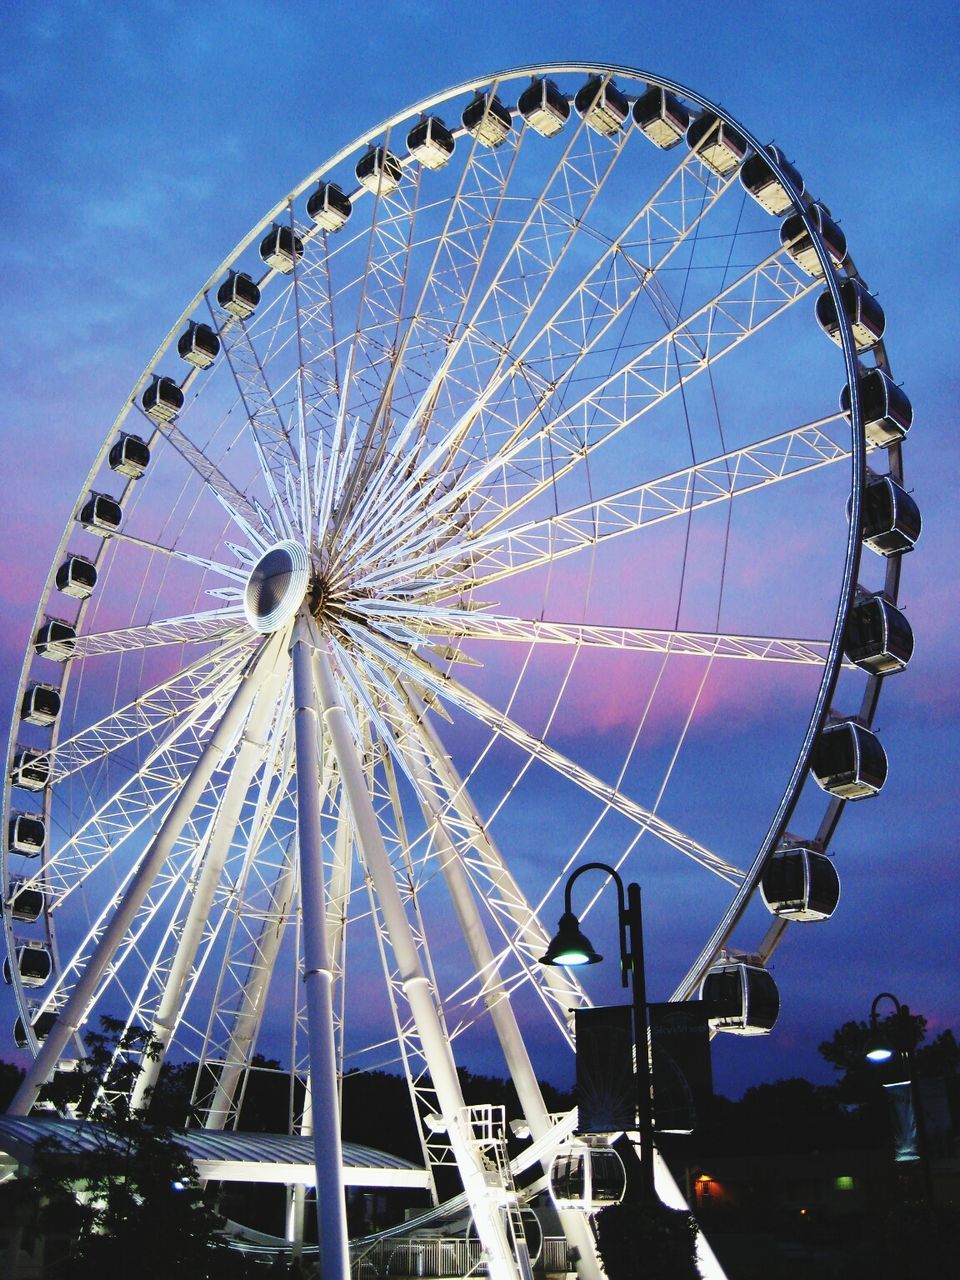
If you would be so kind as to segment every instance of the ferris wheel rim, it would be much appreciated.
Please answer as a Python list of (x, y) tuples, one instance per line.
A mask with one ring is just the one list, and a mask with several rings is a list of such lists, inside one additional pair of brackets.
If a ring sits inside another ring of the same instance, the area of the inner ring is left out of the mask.
[[(421, 101), (366, 132), (321, 165), (279, 202), (229, 254), (180, 316), (136, 383), (120, 415), (110, 430), (80, 495), (89, 488), (118, 430), (122, 427), (141, 387), (175, 340), (178, 332), (207, 295), (268, 224), (289, 209), (292, 200), (301, 196), (312, 183), (400, 122), (462, 93), (483, 88), (493, 83), (527, 75), (578, 72), (626, 76), (675, 91), (737, 127), (758, 151), (763, 145), (733, 117), (706, 98), (684, 86), (646, 72), (610, 64), (555, 63), (530, 65), (463, 82)], [(794, 801), (802, 783), (814, 741), (829, 713), (829, 701), (839, 668), (844, 627), (855, 590), (860, 548), (857, 535), (865, 470), (863, 431), (855, 372), (858, 364), (849, 325), (839, 301), (837, 277), (816, 226), (807, 226), (826, 268), (825, 280), (834, 297), (840, 319), (843, 352), (852, 396), (854, 482), (851, 494), (853, 503), (843, 584), (824, 679), (788, 788)], [(750, 884), (740, 892), (744, 903), (755, 888), (762, 862), (781, 837), (792, 807), (785, 793), (780, 809), (749, 875)], [(73, 526), (68, 523), (42, 594), (34, 626), (35, 631), (53, 594), (53, 578)], [(29, 645), (17, 693), (18, 704), (26, 686), (30, 659)], [(789, 189), (791, 181), (772, 156), (770, 165)], [(16, 724), (14, 720), (10, 745), (11, 754), (16, 742)], [(711, 961), (700, 963), (700, 973)], [(11, 812), (8, 799), (4, 812)], [(723, 940), (730, 935), (731, 923)]]

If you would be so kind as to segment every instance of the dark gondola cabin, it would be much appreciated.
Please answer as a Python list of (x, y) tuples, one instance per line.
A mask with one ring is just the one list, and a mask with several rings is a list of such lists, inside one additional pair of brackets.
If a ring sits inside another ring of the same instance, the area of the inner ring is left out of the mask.
[(609, 137), (621, 130), (629, 117), (630, 109), (628, 101), (612, 81), (602, 76), (593, 76), (583, 85), (575, 96), (575, 106), (578, 113), (590, 128), (603, 136)]
[[(885, 326), (885, 317), (881, 306), (861, 282), (852, 278), (847, 278), (840, 282), (839, 287), (842, 307), (850, 325), (855, 346), (858, 351), (868, 350), (881, 339)], [(817, 297), (816, 308), (816, 318), (823, 331), (838, 345), (842, 345), (839, 319), (833, 298), (828, 289)]]
[(854, 800), (870, 797), (878, 793), (884, 784), (887, 774), (887, 758), (878, 738), (868, 729), (854, 721), (850, 720), (827, 725), (816, 742), (811, 758), (811, 770), (818, 785), (824, 790), (843, 799)]
[(768, 155), (776, 162), (792, 184), (801, 198), (805, 191), (805, 184), (799, 172), (788, 162), (780, 149), (772, 144), (765, 148), (766, 155), (758, 151), (745, 160), (740, 171), (739, 179), (744, 189), (761, 207), (774, 216), (781, 216), (794, 206), (793, 196), (776, 175), (768, 161)]
[(840, 881), (833, 861), (822, 852), (803, 846), (784, 848), (774, 853), (763, 868), (760, 884), (761, 896), (769, 911), (780, 918), (798, 922), (813, 922), (827, 919), (835, 912), (840, 896)]
[(399, 158), (381, 146), (370, 148), (356, 165), (356, 177), (360, 184), (367, 190), (374, 194), (386, 195), (397, 189), (402, 177), (402, 167)]
[(30, 791), (42, 791), (47, 784), (50, 776), (49, 759), (41, 752), (22, 748), (15, 753), (10, 776), (11, 784)]
[(159, 422), (172, 421), (183, 407), (184, 393), (174, 379), (167, 377), (159, 377), (155, 375), (152, 382), (144, 391), (141, 398), (141, 404), (146, 414), (153, 420)]
[(302, 239), (296, 235), (290, 226), (274, 224), (262, 241), (259, 248), (260, 257), (269, 268), (284, 274), (290, 274), (303, 256), (304, 248)]
[(39, 627), (35, 640), (35, 648), (39, 656), (60, 662), (67, 660), (73, 653), (76, 630), (71, 624), (58, 619), (48, 619)]
[(231, 271), (228, 277), (218, 288), (217, 301), (222, 310), (240, 320), (245, 320), (253, 314), (260, 302), (261, 296), (260, 289), (247, 273)]
[(479, 143), (490, 148), (495, 148), (501, 145), (510, 134), (512, 127), (512, 117), (510, 112), (499, 100), (495, 94), (478, 93), (462, 112), (462, 124), (466, 131)]
[(645, 136), (658, 147), (664, 150), (671, 148), (683, 140), (690, 123), (690, 112), (677, 96), (659, 86), (652, 86), (637, 99), (633, 108), (633, 117), (636, 125)]
[(11, 883), (11, 890), (8, 909), (12, 919), (26, 923), (33, 923), (38, 920), (44, 908), (45, 902), (45, 896), (42, 890), (19, 879), (14, 879)]
[(440, 118), (427, 116), (411, 129), (407, 136), (407, 145), (410, 155), (427, 169), (438, 170), (447, 164), (454, 153), (455, 141), (452, 133)]
[[(780, 228), (780, 241), (787, 254), (804, 273), (814, 278), (823, 278), (824, 272), (811, 235), (801, 213), (797, 211), (786, 217)], [(807, 214), (823, 241), (829, 258), (834, 267), (840, 269), (847, 257), (847, 246), (845, 236), (838, 224), (834, 222), (823, 205), (815, 202), (809, 207)]]
[(883, 676), (902, 671), (910, 660), (914, 649), (914, 636), (907, 618), (880, 593), (859, 600), (851, 610), (844, 637), (844, 652), (847, 659), (873, 675)]
[(761, 965), (741, 961), (721, 960), (710, 968), (701, 985), (699, 998), (706, 1004), (710, 1027), (715, 1030), (744, 1035), (766, 1034), (774, 1027), (779, 1013), (780, 1003), (778, 990), (771, 974)]
[(557, 135), (563, 128), (571, 113), (570, 103), (553, 81), (545, 78), (535, 78), (531, 83), (520, 95), (518, 101), (518, 109), (522, 117), (533, 130), (542, 136), (549, 137)]
[(221, 351), (221, 342), (218, 334), (207, 324), (190, 321), (188, 327), (178, 339), (177, 349), (179, 356), (195, 367), (201, 369), (209, 368), (215, 361)]
[(584, 1213), (592, 1214), (611, 1204), (617, 1204), (623, 1200), (626, 1188), (626, 1174), (624, 1165), (618, 1153), (612, 1147), (591, 1145), (575, 1140), (557, 1152), (550, 1166), (549, 1181), (551, 1199), (558, 1210), (577, 1210)]
[(80, 523), (84, 529), (101, 537), (108, 537), (120, 527), (122, 516), (122, 511), (119, 503), (108, 495), (93, 492), (82, 508), (78, 517)]
[(27, 723), (46, 726), (54, 723), (59, 715), (61, 707), (61, 697), (57, 688), (44, 684), (32, 684), (25, 691), (21, 706), (21, 720)]
[(734, 172), (747, 153), (747, 143), (740, 133), (729, 124), (711, 112), (704, 111), (692, 121), (686, 132), (687, 145), (694, 151), (707, 167), (720, 177), (724, 177)]
[(56, 578), (57, 589), (65, 595), (78, 599), (87, 599), (96, 587), (97, 572), (94, 564), (84, 557), (71, 555), (58, 567)]
[[(56, 1015), (50, 1011), (44, 1011), (30, 1024), (38, 1043), (42, 1044), (51, 1030), (56, 1020)], [(14, 1022), (14, 1042), (18, 1048), (24, 1049), (28, 1048), (28, 1040), (22, 1019), (19, 1015)]]
[(865, 546), (884, 556), (906, 553), (913, 550), (920, 536), (922, 523), (919, 507), (910, 495), (888, 474), (871, 479), (864, 490), (863, 509), (863, 541)]
[(29, 987), (41, 987), (48, 981), (52, 970), (52, 961), (50, 951), (41, 943), (32, 943), (19, 946), (16, 951), (17, 967), (22, 985)]
[(8, 846), (10, 851), (29, 858), (36, 857), (42, 852), (45, 841), (45, 823), (40, 816), (24, 813), (15, 813), (10, 819), (8, 829)]
[(339, 231), (346, 223), (352, 212), (352, 203), (339, 186), (320, 180), (316, 189), (308, 199), (306, 207), (307, 214), (319, 229), (329, 232)]
[(144, 441), (138, 436), (122, 433), (119, 440), (110, 448), (109, 465), (116, 472), (132, 479), (139, 479), (146, 470), (150, 460), (150, 450)]
[[(879, 368), (872, 368), (861, 372), (858, 378), (862, 419), (867, 440), (877, 447), (888, 447), (903, 440), (911, 427), (913, 419), (912, 404), (901, 388)], [(850, 388), (848, 383), (841, 392), (840, 409), (850, 420)]]

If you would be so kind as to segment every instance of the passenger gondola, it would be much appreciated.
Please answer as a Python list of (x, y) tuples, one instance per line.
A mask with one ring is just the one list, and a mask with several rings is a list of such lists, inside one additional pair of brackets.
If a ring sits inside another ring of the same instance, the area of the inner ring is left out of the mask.
[(623, 1200), (626, 1188), (626, 1171), (618, 1152), (609, 1146), (591, 1144), (575, 1139), (558, 1151), (550, 1165), (549, 1178), (550, 1195), (556, 1210), (576, 1210), (582, 1213), (593, 1214), (612, 1204), (618, 1204)]
[(84, 557), (71, 554), (58, 568), (56, 576), (56, 588), (65, 595), (78, 599), (87, 599), (96, 587), (97, 572), (94, 564)]
[(452, 133), (438, 117), (426, 116), (412, 128), (407, 136), (407, 147), (410, 155), (424, 167), (431, 170), (439, 170), (448, 163), (455, 150), (455, 141)]
[[(31, 1024), (32, 1029), (38, 1043), (42, 1044), (47, 1037), (56, 1020), (56, 1015), (51, 1011), (44, 1011), (38, 1015)], [(24, 1049), (28, 1048), (28, 1040), (22, 1019), (19, 1015), (14, 1022), (14, 1042), (18, 1048)]]
[(246, 320), (253, 314), (261, 299), (260, 289), (247, 273), (231, 271), (228, 277), (218, 288), (217, 301), (222, 310), (240, 320)]
[(38, 920), (43, 911), (45, 903), (45, 895), (42, 889), (28, 883), (24, 884), (20, 878), (16, 878), (11, 881), (11, 890), (8, 902), (8, 910), (12, 919), (25, 923), (33, 923)]
[(575, 97), (575, 107), (587, 126), (603, 136), (609, 137), (614, 135), (622, 128), (629, 117), (630, 109), (627, 99), (610, 79), (602, 76), (593, 76), (580, 88)]
[(338, 232), (346, 223), (352, 212), (352, 204), (349, 198), (336, 184), (320, 181), (316, 189), (308, 199), (306, 207), (307, 213), (316, 226), (325, 232)]
[(151, 419), (160, 423), (172, 421), (182, 409), (184, 402), (184, 393), (175, 380), (169, 377), (161, 377), (154, 375), (152, 382), (144, 391), (141, 397), (141, 403), (144, 410)]
[(61, 662), (69, 658), (73, 652), (76, 630), (70, 624), (58, 619), (48, 619), (39, 627), (35, 640), (35, 647), (39, 656)]
[(518, 101), (518, 109), (522, 117), (533, 130), (544, 137), (553, 137), (561, 131), (569, 118), (571, 110), (569, 101), (552, 80), (544, 78), (534, 78), (531, 83), (520, 95)]
[(121, 505), (109, 495), (92, 492), (79, 513), (78, 520), (84, 529), (101, 537), (108, 537), (120, 527), (122, 516)]
[(726, 959), (715, 963), (704, 977), (700, 990), (700, 998), (707, 1007), (709, 1023), (712, 1029), (742, 1035), (756, 1035), (768, 1033), (776, 1023), (780, 1007), (779, 993), (772, 975), (760, 964)]
[(29, 791), (41, 791), (46, 787), (50, 777), (50, 765), (48, 757), (42, 752), (23, 748), (15, 752), (10, 777), (11, 784)]
[(61, 707), (61, 697), (58, 688), (45, 684), (31, 684), (25, 691), (21, 705), (21, 720), (30, 724), (46, 726), (54, 723), (59, 715)]
[[(41, 987), (48, 981), (52, 971), (52, 959), (50, 951), (44, 944), (37, 942), (30, 942), (17, 947), (15, 954), (20, 981), (23, 986), (34, 988)], [(5, 960), (5, 977), (9, 983), (9, 971)]]
[(399, 158), (382, 146), (369, 148), (356, 166), (356, 176), (361, 185), (373, 194), (386, 195), (397, 189), (402, 177), (402, 167)]
[(660, 86), (652, 86), (634, 102), (633, 117), (636, 125), (645, 136), (658, 147), (664, 150), (670, 149), (683, 140), (690, 122), (690, 112), (677, 96)]
[(495, 94), (485, 94), (481, 92), (476, 95), (462, 112), (462, 124), (466, 131), (479, 143), (490, 148), (495, 148), (501, 145), (510, 134), (512, 127), (512, 117), (510, 112), (499, 100)]
[(907, 553), (913, 550), (920, 536), (922, 523), (919, 507), (910, 495), (889, 474), (872, 478), (864, 489), (862, 538), (865, 546), (884, 556)]
[[(861, 413), (866, 438), (877, 447), (888, 447), (903, 440), (912, 426), (913, 414), (911, 402), (901, 388), (879, 367), (861, 371), (858, 377)], [(848, 383), (840, 394), (840, 409), (850, 419), (850, 388)]]
[[(839, 287), (842, 307), (850, 325), (855, 346), (858, 351), (866, 351), (875, 345), (883, 335), (885, 324), (885, 315), (880, 305), (859, 280), (848, 278), (840, 282)], [(816, 300), (816, 318), (823, 331), (838, 345), (842, 345), (839, 319), (832, 295), (829, 290), (824, 290)]]
[(286, 224), (274, 224), (260, 243), (259, 249), (260, 257), (268, 267), (283, 274), (293, 273), (296, 265), (303, 257), (304, 247), (302, 239)]
[[(780, 229), (780, 241), (787, 254), (805, 274), (815, 278), (823, 278), (824, 272), (815, 245), (801, 213), (797, 211), (785, 218)], [(847, 255), (847, 246), (844, 233), (837, 223), (832, 220), (825, 206), (815, 201), (809, 207), (807, 213), (824, 243), (831, 263), (838, 269), (843, 265)]]
[(737, 169), (747, 152), (747, 143), (740, 133), (727, 122), (711, 112), (704, 111), (690, 122), (686, 132), (687, 145), (694, 151), (707, 167), (720, 177), (726, 177)]
[(795, 846), (779, 850), (770, 857), (763, 870), (760, 882), (761, 895), (768, 910), (779, 918), (797, 922), (812, 922), (826, 920), (835, 912), (840, 896), (840, 881), (833, 861), (821, 851), (804, 846)]
[(816, 743), (811, 758), (811, 769), (818, 785), (824, 790), (842, 799), (855, 800), (873, 796), (880, 791), (887, 777), (887, 758), (878, 738), (868, 729), (853, 719), (826, 725)]
[(40, 816), (21, 812), (13, 814), (8, 824), (8, 846), (10, 851), (29, 858), (38, 856), (43, 851), (45, 840), (45, 823)]
[(214, 363), (221, 350), (221, 341), (218, 334), (207, 324), (190, 321), (187, 329), (179, 336), (177, 348), (179, 356), (195, 367), (201, 369), (207, 369)]
[(739, 179), (744, 189), (765, 210), (775, 216), (783, 216), (794, 204), (794, 197), (786, 186), (781, 182), (768, 162), (768, 157), (772, 158), (786, 175), (801, 199), (806, 189), (803, 179), (795, 167), (787, 161), (782, 151), (772, 144), (764, 149), (766, 153), (758, 152), (751, 155), (744, 162), (740, 170)]
[(150, 460), (150, 450), (144, 441), (138, 436), (122, 433), (120, 439), (110, 448), (109, 465), (115, 471), (132, 479), (139, 479), (145, 472)]
[(874, 594), (858, 601), (851, 610), (844, 637), (844, 652), (847, 659), (872, 675), (885, 676), (903, 670), (910, 660), (914, 649), (914, 636), (907, 618), (881, 594)]

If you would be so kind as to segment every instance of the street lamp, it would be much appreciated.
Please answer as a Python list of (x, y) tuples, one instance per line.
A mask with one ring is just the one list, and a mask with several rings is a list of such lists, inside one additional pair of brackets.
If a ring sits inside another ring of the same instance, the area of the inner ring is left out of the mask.
[[(908, 1084), (916, 1131), (917, 1155), (919, 1159), (927, 1204), (931, 1209), (935, 1205), (922, 1106), (914, 1068), (914, 1055), (909, 1033), (910, 1008), (890, 992), (882, 992), (873, 999), (870, 1014), (870, 1027), (864, 1053), (865, 1058), (874, 1065), (883, 1065), (898, 1057), (901, 1068), (884, 1085)], [(892, 1002), (901, 1035), (891, 1035), (880, 1026), (878, 1019), (878, 1005), (885, 1000)]]
[(633, 1042), (637, 1096), (638, 1130), (641, 1142), (639, 1198), (643, 1201), (655, 1200), (653, 1152), (653, 1121), (642, 927), (641, 895), (639, 885), (631, 882), (626, 889), (626, 901), (622, 879), (613, 867), (598, 861), (581, 866), (569, 876), (565, 888), (565, 911), (559, 922), (558, 931), (540, 960), (544, 964), (573, 967), (599, 963), (603, 958), (581, 931), (578, 918), (572, 911), (571, 893), (574, 882), (587, 871), (600, 870), (613, 880), (617, 888), (620, 955), (622, 986), (627, 987), (629, 973), (632, 992)]

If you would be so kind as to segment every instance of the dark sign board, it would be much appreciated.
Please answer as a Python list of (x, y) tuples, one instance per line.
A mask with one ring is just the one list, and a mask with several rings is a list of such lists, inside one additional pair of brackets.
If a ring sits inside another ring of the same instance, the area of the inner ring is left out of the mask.
[(705, 1115), (713, 1093), (707, 1010), (701, 1001), (649, 1003), (653, 1074), (653, 1090), (655, 1126), (659, 1131), (689, 1133)]
[(628, 1005), (576, 1009), (575, 1013), (576, 1035), (576, 1093), (579, 1111), (578, 1133), (614, 1133), (637, 1128), (637, 1096), (633, 1065), (632, 1007)]

